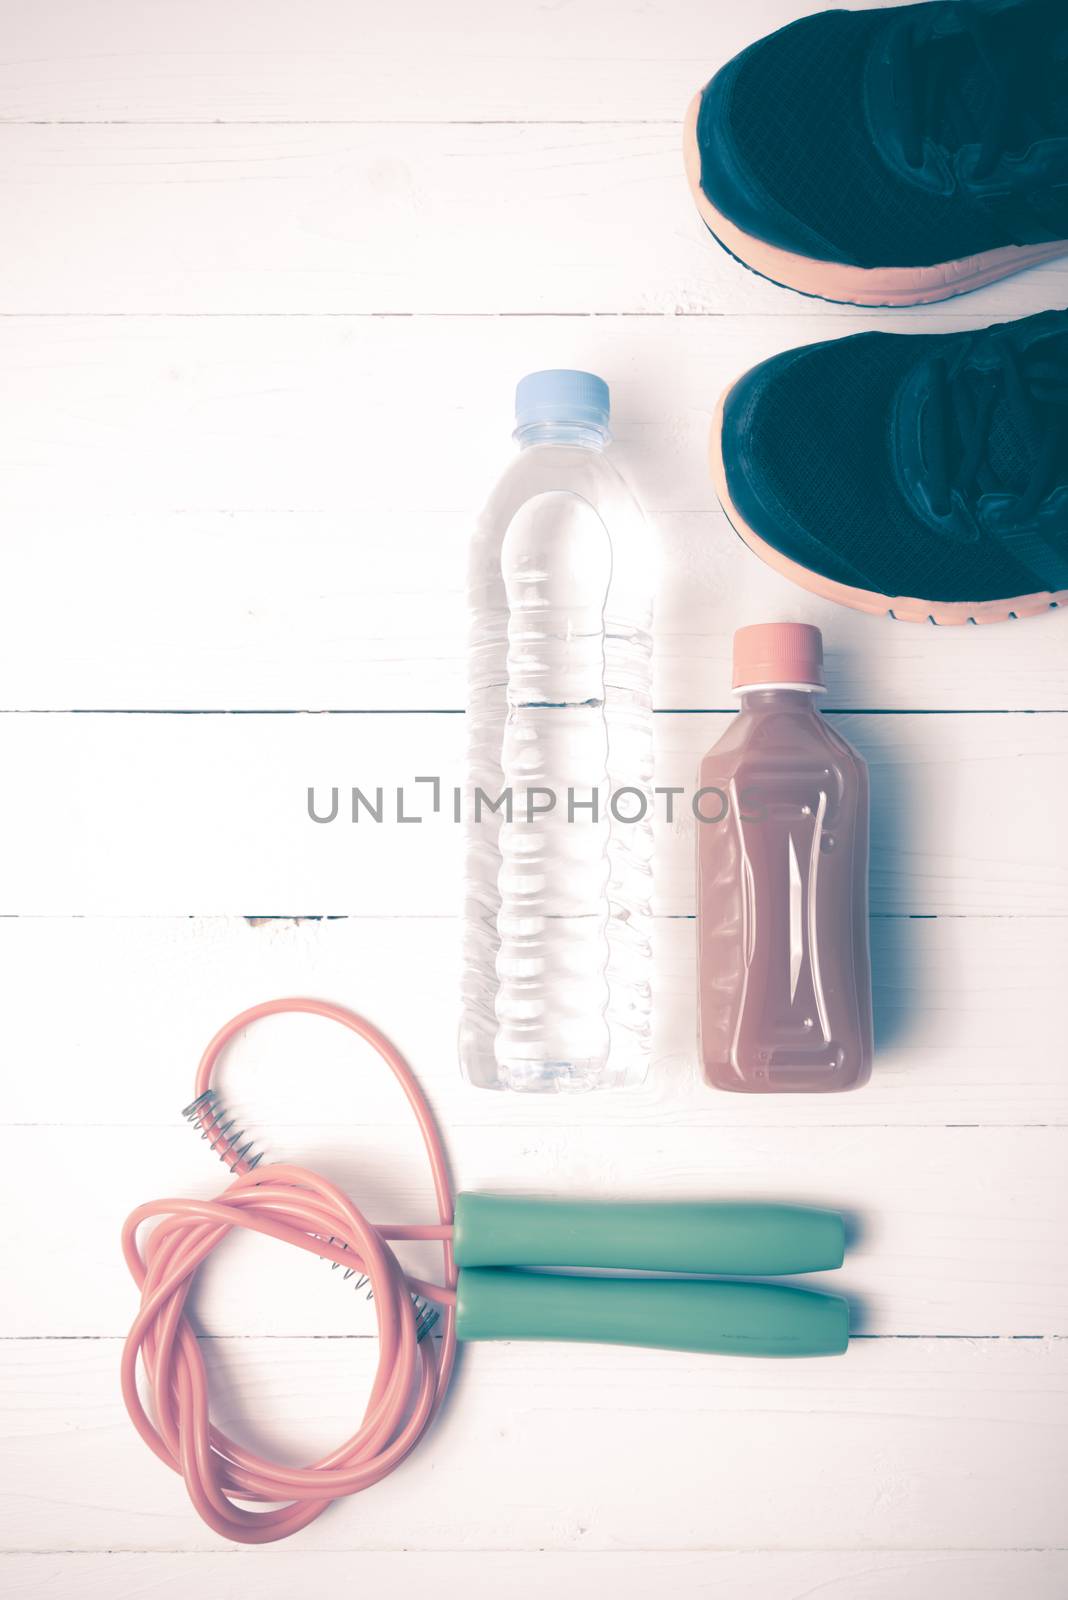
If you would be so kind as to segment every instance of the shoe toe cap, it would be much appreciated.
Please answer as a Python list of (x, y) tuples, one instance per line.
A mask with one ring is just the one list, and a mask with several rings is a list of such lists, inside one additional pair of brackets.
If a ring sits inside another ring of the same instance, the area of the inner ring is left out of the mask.
[[(781, 556), (836, 582), (859, 587), (870, 587), (871, 576), (862, 546), (842, 537), (840, 531), (849, 521), (848, 508), (856, 503), (862, 487), (853, 481), (849, 463), (840, 446), (843, 425), (838, 398), (829, 392), (824, 347), (817, 344), (771, 357), (744, 374), (725, 395), (718, 445), (729, 503), (724, 509)], [(855, 426), (872, 427), (871, 419), (857, 415)]]
[[(750, 237), (807, 258), (832, 259), (839, 253), (831, 242), (773, 194), (760, 172), (761, 159), (749, 131), (753, 117), (748, 113), (743, 127), (737, 112), (740, 95), (747, 92), (746, 77), (766, 53), (788, 53), (789, 46), (782, 35), (794, 31), (789, 28), (758, 42), (727, 63), (706, 85), (701, 93), (695, 131), (702, 193), (712, 209)], [(768, 106), (769, 135), (776, 108)], [(715, 217), (708, 217), (708, 224), (715, 233)]]

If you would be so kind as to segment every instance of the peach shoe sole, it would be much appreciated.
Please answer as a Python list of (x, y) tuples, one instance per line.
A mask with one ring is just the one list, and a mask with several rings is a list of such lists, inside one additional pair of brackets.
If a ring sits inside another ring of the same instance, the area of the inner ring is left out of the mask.
[(771, 281), (800, 292), (838, 302), (874, 307), (897, 307), (932, 303), (979, 288), (1020, 271), (1068, 253), (1068, 239), (1030, 246), (1011, 246), (928, 267), (865, 269), (793, 254), (745, 233), (712, 205), (701, 188), (697, 121), (703, 91), (698, 91), (687, 112), (684, 129), (684, 154), (687, 177), (699, 214), (718, 241), (740, 261)]
[(747, 524), (730, 497), (722, 449), (723, 414), (729, 388), (721, 398), (715, 412), (710, 441), (710, 466), (716, 492), (730, 523), (746, 545), (769, 566), (805, 589), (824, 598), (870, 614), (888, 614), (895, 619), (912, 622), (930, 622), (941, 625), (983, 624), (1036, 615), (1068, 603), (1068, 590), (1028, 594), (1017, 598), (974, 602), (940, 602), (900, 596), (890, 596), (840, 583), (792, 561), (764, 540)]

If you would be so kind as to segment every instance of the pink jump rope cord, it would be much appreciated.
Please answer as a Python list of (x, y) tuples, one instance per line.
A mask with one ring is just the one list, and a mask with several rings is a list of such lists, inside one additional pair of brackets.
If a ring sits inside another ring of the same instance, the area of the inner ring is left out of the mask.
[[(414, 1448), (442, 1403), (455, 1360), (455, 1268), (451, 1245), (453, 1201), (443, 1146), (429, 1107), (407, 1063), (387, 1039), (365, 1019), (338, 1006), (303, 998), (286, 998), (250, 1007), (222, 1027), (204, 1051), (196, 1075), (196, 1095), (208, 1091), (216, 1062), (232, 1038), (259, 1018), (296, 1011), (327, 1017), (352, 1030), (375, 1049), (399, 1080), (420, 1128), (432, 1173), (440, 1222), (436, 1225), (375, 1226), (340, 1190), (319, 1175), (293, 1164), (273, 1164), (254, 1171), (242, 1156), (233, 1163), (234, 1180), (216, 1200), (163, 1199), (141, 1205), (128, 1217), (121, 1236), (126, 1263), (141, 1292), (141, 1306), (124, 1346), (121, 1371), (123, 1398), (135, 1427), (155, 1454), (184, 1478), (193, 1505), (208, 1525), (227, 1539), (255, 1545), (281, 1539), (308, 1525), (337, 1498), (365, 1489), (390, 1473)], [(367, 1274), (377, 1318), (380, 1358), (364, 1417), (357, 1433), (324, 1458), (304, 1468), (282, 1467), (241, 1448), (210, 1422), (205, 1364), (183, 1308), (197, 1270), (235, 1226), (250, 1229)], [(442, 1241), (446, 1288), (407, 1278), (386, 1241), (390, 1239)], [(442, 1338), (419, 1341), (413, 1292), (443, 1305)], [(137, 1363), (139, 1354), (153, 1399), (154, 1423), (137, 1394)], [(252, 1511), (234, 1503), (235, 1496), (245, 1501), (287, 1502), (268, 1511)], [(158, 1219), (141, 1251), (137, 1241), (138, 1228), (151, 1218)]]

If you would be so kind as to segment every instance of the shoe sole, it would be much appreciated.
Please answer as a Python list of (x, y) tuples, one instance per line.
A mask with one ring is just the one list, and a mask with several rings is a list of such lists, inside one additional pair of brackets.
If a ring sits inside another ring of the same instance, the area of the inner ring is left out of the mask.
[(717, 405), (711, 433), (709, 455), (712, 479), (723, 509), (736, 533), (766, 564), (809, 592), (859, 611), (877, 615), (889, 615), (896, 620), (944, 625), (985, 624), (1037, 615), (1068, 603), (1068, 590), (1043, 592), (990, 601), (933, 601), (907, 596), (891, 596), (837, 582), (789, 559), (751, 528), (730, 498), (722, 443), (724, 408), (731, 389), (727, 389)]
[(688, 180), (699, 214), (716, 241), (739, 262), (779, 286), (838, 303), (889, 308), (933, 303), (963, 294), (1068, 253), (1068, 239), (1029, 246), (1011, 246), (927, 267), (865, 269), (791, 253), (746, 233), (711, 205), (700, 184), (701, 162), (696, 130), (703, 89), (694, 98), (687, 112), (684, 130), (684, 157)]

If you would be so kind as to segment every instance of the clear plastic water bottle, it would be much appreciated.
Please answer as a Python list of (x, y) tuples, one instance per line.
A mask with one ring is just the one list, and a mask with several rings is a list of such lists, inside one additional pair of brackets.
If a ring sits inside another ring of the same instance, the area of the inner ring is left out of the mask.
[(530, 374), (517, 385), (515, 438), (521, 448), (488, 500), (471, 547), (468, 590), (470, 613), (466, 890), (461, 1062), (476, 1086), (534, 1091), (573, 1090), (638, 1083), (645, 1074), (651, 1043), (652, 726), (651, 673), (652, 560), (649, 537), (637, 502), (609, 456), (609, 393), (604, 381), (586, 372), (559, 370)]

